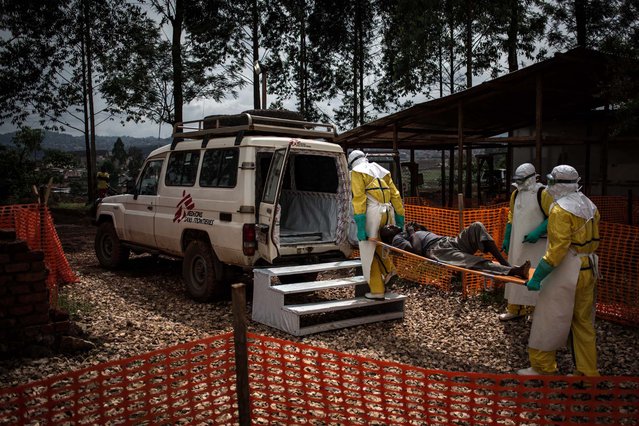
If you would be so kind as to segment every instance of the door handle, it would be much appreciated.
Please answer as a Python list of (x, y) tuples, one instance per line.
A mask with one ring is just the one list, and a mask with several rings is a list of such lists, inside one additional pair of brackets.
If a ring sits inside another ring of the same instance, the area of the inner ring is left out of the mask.
[(148, 211), (149, 210), (153, 210), (153, 206), (147, 206)]

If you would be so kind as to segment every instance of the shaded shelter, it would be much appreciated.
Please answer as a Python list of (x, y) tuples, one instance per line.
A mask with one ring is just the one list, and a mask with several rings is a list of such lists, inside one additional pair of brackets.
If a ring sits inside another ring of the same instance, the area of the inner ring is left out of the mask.
[[(590, 192), (595, 171), (600, 194), (606, 195), (608, 179), (608, 150), (611, 143), (637, 142), (637, 135), (611, 137), (609, 129), (612, 114), (602, 88), (611, 81), (609, 70), (610, 57), (600, 52), (581, 48), (576, 48), (533, 65), (448, 96), (421, 103), (340, 134), (335, 141), (346, 149), (364, 149), (409, 150), (412, 164), (417, 150), (441, 150), (442, 204), (446, 196), (445, 186), (448, 185), (448, 204), (452, 205), (455, 178), (457, 192), (472, 198), (472, 151), (476, 149), (501, 148), (506, 150), (506, 188), (510, 188), (510, 179), (517, 150), (525, 148), (520, 162), (533, 162), (541, 175), (545, 176), (562, 158), (562, 150), (554, 151), (550, 147), (576, 145), (580, 147), (578, 156), (569, 159), (583, 177), (586, 192)], [(412, 176), (408, 195), (417, 195), (417, 176)], [(450, 159), (447, 179), (444, 161), (446, 151)], [(454, 165), (454, 152), (458, 161)]]

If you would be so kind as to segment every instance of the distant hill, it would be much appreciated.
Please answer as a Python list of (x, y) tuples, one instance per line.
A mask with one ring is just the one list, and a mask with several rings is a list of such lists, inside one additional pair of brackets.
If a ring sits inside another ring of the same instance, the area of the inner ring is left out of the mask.
[[(73, 136), (69, 134), (46, 131), (42, 149), (56, 149), (64, 151), (83, 151), (85, 148), (85, 141), (83, 136)], [(146, 154), (156, 148), (167, 144), (171, 142), (171, 138), (160, 139), (152, 137), (140, 138), (122, 136), (121, 138), (126, 148), (133, 146), (140, 148)], [(96, 136), (96, 150), (102, 150), (111, 151), (115, 142), (119, 138), (116, 136)], [(13, 145), (12, 140), (16, 132), (10, 133), (0, 134), (0, 145)]]

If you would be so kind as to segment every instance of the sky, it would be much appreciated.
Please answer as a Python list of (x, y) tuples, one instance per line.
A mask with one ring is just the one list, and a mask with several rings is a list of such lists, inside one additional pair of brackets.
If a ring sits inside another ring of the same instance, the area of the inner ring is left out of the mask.
[[(184, 121), (201, 119), (208, 115), (221, 114), (232, 114), (239, 113), (243, 111), (253, 109), (253, 96), (252, 87), (246, 87), (240, 91), (237, 99), (230, 98), (226, 99), (221, 102), (215, 102), (207, 100), (201, 100), (193, 102), (184, 106)], [(99, 124), (96, 130), (96, 134), (100, 136), (126, 136), (142, 138), (147, 137), (158, 137), (158, 132), (161, 138), (171, 137), (172, 129), (168, 124), (163, 124), (161, 127), (156, 123), (149, 121), (138, 123), (129, 122), (123, 126), (117, 117), (113, 120), (109, 120)], [(0, 133), (9, 133), (18, 129), (9, 123), (6, 123), (0, 126)], [(41, 126), (37, 118), (26, 121), (25, 125), (34, 128), (40, 128)], [(64, 133), (79, 137), (80, 133), (68, 128)]]

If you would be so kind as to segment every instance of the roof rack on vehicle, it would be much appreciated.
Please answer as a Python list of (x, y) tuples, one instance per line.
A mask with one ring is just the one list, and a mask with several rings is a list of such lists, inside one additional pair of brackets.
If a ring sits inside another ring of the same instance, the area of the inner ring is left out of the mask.
[(274, 117), (243, 113), (235, 115), (223, 115), (211, 116), (198, 120), (179, 122), (174, 125), (172, 149), (182, 140), (203, 140), (203, 149), (211, 138), (224, 136), (242, 136), (247, 134), (260, 135), (279, 135), (309, 138), (321, 138), (332, 142), (337, 134), (336, 126), (332, 124), (310, 122)]

